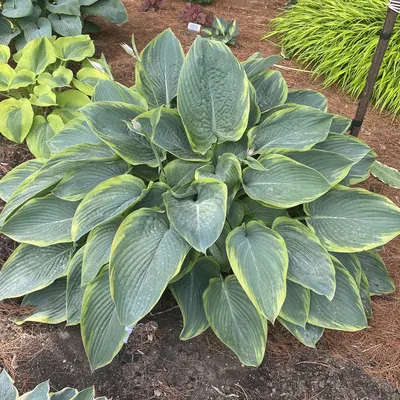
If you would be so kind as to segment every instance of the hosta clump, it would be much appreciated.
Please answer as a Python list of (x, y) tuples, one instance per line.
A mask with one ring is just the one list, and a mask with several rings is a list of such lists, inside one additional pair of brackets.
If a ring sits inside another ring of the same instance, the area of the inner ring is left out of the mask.
[(218, 41), (228, 45), (236, 45), (236, 38), (239, 32), (238, 29), (238, 25), (236, 20), (232, 20), (231, 22), (227, 23), (223, 18), (215, 17), (211, 27), (209, 28), (204, 28), (202, 31), (203, 37), (207, 38), (211, 40)]
[(50, 399), (59, 400), (108, 400), (104, 396), (95, 398), (94, 388), (90, 388), (79, 391), (73, 388), (68, 387), (56, 392), (50, 392), (49, 381), (46, 381), (36, 386), (32, 391), (28, 392), (23, 395), (19, 395), (13, 381), (4, 368), (0, 375), (0, 393), (2, 396), (2, 400), (46, 400)]
[(376, 155), (364, 142), (345, 134), (350, 120), (327, 112), (327, 101), (321, 94), (310, 90), (289, 90), (280, 72), (269, 69), (280, 57), (263, 58), (259, 53), (240, 63), (225, 45), (198, 37), (186, 57), (175, 35), (169, 29), (152, 41), (136, 58), (136, 88), (110, 87), (108, 81), (99, 80), (91, 102), (80, 109), (82, 115), (58, 132), (48, 143), (54, 154), (47, 162), (25, 163), (9, 173), (0, 183), (0, 193), (7, 202), (0, 217), (1, 232), (21, 243), (0, 272), (0, 299), (24, 296), (22, 304), (35, 307), (34, 312), (15, 321), (80, 324), (84, 345), (93, 370), (109, 363), (121, 348), (126, 335), (125, 328), (137, 324), (153, 308), (168, 287), (182, 310), (184, 324), (181, 336), (183, 340), (191, 339), (209, 327), (247, 365), (259, 365), (264, 357), (267, 335), (267, 321), (278, 321), (305, 345), (314, 347), (326, 328), (350, 331), (365, 329), (371, 312), (370, 296), (393, 292), (393, 283), (377, 250), (400, 233), (400, 210), (387, 198), (349, 185), (366, 180)]
[[(94, 44), (87, 34), (79, 36), (55, 39), (39, 38), (30, 42), (13, 57), (16, 62), (15, 69), (8, 63), (10, 58), (10, 48), (4, 45), (0, 45), (0, 103), (0, 133), (12, 141), (21, 143), (26, 139), (29, 150), (38, 158), (49, 158), (51, 153), (47, 143), (67, 122), (80, 116), (78, 109), (88, 103), (96, 85), (99, 80), (110, 80), (112, 75), (104, 59), (95, 62), (86, 59), (93, 56), (95, 51)], [(73, 71), (77, 69), (75, 64), (84, 61), (75, 75)]]
[(11, 41), (15, 41), (15, 45), (18, 50), (24, 47), (26, 43), (40, 37), (45, 37), (50, 38), (55, 34), (62, 36), (75, 36), (86, 33), (99, 31), (97, 25), (92, 22), (85, 20), (82, 16), (98, 16), (117, 24), (124, 24), (128, 19), (127, 13), (123, 3), (119, 0), (87, 0), (83, 1), (73, 0), (56, 0), (52, 1), (32, 0), (4, 0), (0, 9), (0, 44), (8, 45)]

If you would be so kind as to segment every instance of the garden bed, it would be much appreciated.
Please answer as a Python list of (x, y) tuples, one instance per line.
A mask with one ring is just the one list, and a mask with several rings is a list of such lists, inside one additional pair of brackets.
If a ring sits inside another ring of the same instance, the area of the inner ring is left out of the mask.
[[(293, 339), (278, 329), (270, 329), (267, 358), (260, 369), (242, 367), (237, 359), (209, 333), (188, 342), (180, 342), (181, 317), (178, 309), (165, 312), (175, 305), (168, 296), (163, 298), (149, 320), (156, 322), (140, 326), (114, 362), (91, 376), (77, 329), (31, 325), (20, 328), (9, 324), (6, 318), (15, 307), (3, 310), (0, 326), (0, 360), (15, 377), (20, 388), (31, 388), (37, 383), (49, 378), (56, 389), (69, 385), (82, 388), (95, 383), (99, 393), (118, 399), (218, 399), (229, 398), (252, 399), (282, 398), (295, 399), (386, 399), (398, 399), (395, 386), (400, 386), (400, 307), (396, 294), (372, 300), (374, 316), (370, 321), (372, 328), (356, 333), (328, 332), (315, 351), (302, 347)], [(139, 13), (140, 0), (125, 0), (130, 20), (122, 28), (99, 20), (103, 32), (94, 37), (98, 49), (104, 52), (114, 71), (116, 80), (127, 85), (133, 84), (133, 61), (118, 44), (129, 41), (134, 32), (139, 51), (160, 32), (169, 27), (176, 33), (186, 52), (195, 37), (177, 17), (185, 6), (182, 0), (167, 0), (161, 12)], [(215, 14), (228, 20), (238, 19), (240, 33), (237, 46), (231, 49), (241, 61), (259, 50), (265, 55), (278, 54), (281, 49), (272, 43), (258, 40), (266, 31), (268, 22), (284, 4), (285, 0), (271, 0), (264, 3), (254, 0), (216, 0), (215, 6), (209, 7)], [(399, 123), (389, 116), (370, 109), (361, 137), (377, 152), (379, 160), (395, 168), (400, 169), (400, 146)], [(320, 80), (312, 80), (308, 72), (281, 70), (290, 88), (311, 88), (320, 91), (329, 99), (329, 111), (351, 117), (355, 114), (356, 103), (335, 88), (323, 89)], [(20, 146), (3, 144), (0, 148), (0, 176), (24, 160), (29, 154)], [(389, 271), (399, 287), (400, 238), (389, 244), (382, 254)], [(390, 197), (396, 204), (400, 204), (399, 191), (390, 188), (371, 177), (364, 185), (370, 190)], [(0, 262), (6, 259), (13, 248), (13, 243), (2, 236), (0, 244)], [(393, 385), (381, 385), (360, 368), (388, 381)], [(290, 68), (299, 68), (293, 61), (286, 61), (281, 64)]]

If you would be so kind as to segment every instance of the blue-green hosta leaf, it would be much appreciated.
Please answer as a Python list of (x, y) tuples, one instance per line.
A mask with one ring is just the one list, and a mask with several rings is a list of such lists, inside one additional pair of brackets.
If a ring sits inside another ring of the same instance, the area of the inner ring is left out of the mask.
[(47, 381), (42, 383), (37, 386), (31, 391), (26, 393), (18, 399), (23, 400), (48, 400), (50, 399), (49, 394), (50, 387), (49, 386), (49, 381)]
[(317, 237), (304, 225), (300, 222), (288, 217), (279, 217), (274, 222), (272, 227), (282, 236), (286, 244), (289, 257), (288, 279), (327, 297), (331, 300), (335, 292), (335, 270), (330, 255), (321, 244)]
[(258, 124), (261, 118), (261, 111), (257, 103), (256, 92), (254, 87), (249, 81), (250, 106), (250, 107), (248, 123), (247, 129), (251, 129), (253, 127)]
[(332, 117), (331, 115), (316, 109), (307, 106), (297, 105), (293, 105), (273, 112), (259, 125), (248, 132), (250, 152), (258, 154), (268, 149), (287, 148), (298, 150), (308, 150), (317, 143), (325, 140), (328, 135)]
[(102, 80), (110, 80), (107, 74), (98, 70), (94, 68), (82, 68), (77, 72), (76, 76), (73, 80), (74, 86), (79, 90), (89, 96), (93, 96), (94, 89), (98, 82)]
[(16, 388), (14, 387), (12, 378), (10, 377), (4, 368), (0, 374), (0, 398), (4, 400), (17, 400), (18, 396), (18, 393)]
[(212, 159), (214, 165), (217, 163), (219, 157), (224, 154), (229, 153), (236, 155), (241, 162), (247, 157), (248, 146), (248, 142), (247, 135), (243, 135), (239, 141), (235, 142), (230, 141), (218, 144), (212, 148), (214, 151)]
[(393, 279), (389, 275), (384, 263), (382, 259), (378, 253), (374, 251), (366, 251), (356, 254), (360, 262), (362, 270), (366, 276), (369, 286), (371, 295), (380, 295), (392, 293), (395, 291), (395, 287)]
[(285, 320), (282, 318), (278, 317), (278, 321), (303, 344), (309, 347), (315, 348), (317, 342), (319, 341), (323, 334), (324, 328), (307, 323), (305, 327), (302, 327)]
[(1, 228), (1, 232), (16, 241), (42, 247), (48, 246), (59, 243), (72, 242), (71, 231), (72, 220), (79, 203), (62, 200), (51, 194), (45, 197), (31, 200), (21, 207), (16, 213), (11, 216)]
[(265, 205), (246, 196), (242, 201), (245, 207), (245, 222), (249, 221), (254, 220), (262, 221), (266, 226), (271, 227), (275, 219), (279, 217), (288, 215), (285, 209), (272, 208)]
[(399, 189), (400, 189), (400, 172), (394, 168), (385, 165), (378, 161), (376, 161), (371, 170), (372, 174), (377, 178), (386, 184), (394, 188)]
[(89, 104), (80, 110), (92, 130), (98, 137), (112, 148), (124, 159), (131, 164), (135, 165), (146, 164), (153, 167), (158, 166), (158, 161), (150, 144), (146, 137), (138, 133), (131, 131), (125, 122), (132, 120), (145, 111), (145, 110), (137, 106), (118, 102), (98, 102)]
[(145, 98), (150, 107), (154, 108), (164, 105), (169, 107), (172, 100), (176, 97), (178, 89), (178, 80), (184, 60), (184, 54), (181, 45), (172, 31), (169, 29), (163, 32), (154, 39), (144, 48), (136, 65), (136, 84), (138, 92)]
[[(307, 89), (305, 90), (289, 90), (287, 99), (285, 103), (292, 104), (297, 104), (311, 107), (326, 112), (327, 110), (328, 102), (326, 98), (320, 93), (316, 91)], [(332, 120), (333, 116), (331, 116), (331, 124)]]
[(7, 91), (10, 83), (15, 76), (16, 74), (13, 68), (9, 65), (5, 63), (0, 63), (0, 91)]
[(75, 89), (71, 89), (56, 93), (56, 101), (60, 108), (56, 108), (52, 113), (60, 116), (65, 124), (71, 120), (76, 118), (81, 117), (81, 115), (78, 110), (90, 102), (89, 97), (83, 93)]
[(73, 398), (78, 392), (76, 389), (67, 387), (68, 388), (65, 388), (60, 391), (53, 393), (52, 394), (51, 400), (72, 400)]
[[(195, 264), (198, 259), (200, 255), (201, 254), (192, 248), (187, 254), (184, 260), (178, 273), (174, 275), (174, 277), (169, 281), (169, 285), (178, 281), (184, 276), (189, 273)], [(218, 268), (218, 263), (216, 260), (212, 259), (215, 263)]]
[[(2, 63), (7, 64), (10, 58), (11, 54), (10, 48), (6, 45), (0, 44), (0, 63)], [(1, 378), (1, 373), (0, 376)]]
[(388, 242), (400, 233), (400, 209), (386, 197), (369, 192), (363, 189), (349, 188), (337, 186), (323, 196), (309, 204), (304, 204), (304, 210), (307, 215), (307, 223), (323, 244), (329, 251), (344, 252), (349, 253), (372, 249)]
[(9, 20), (5, 19), (0, 19), (0, 44), (3, 45), (8, 45), (11, 41), (11, 40), (17, 36), (21, 33), (21, 30), (13, 24)]
[(1, 270), (0, 275), (0, 299), (20, 297), (31, 292), (42, 289), (66, 274), (67, 268), (73, 249), (72, 244), (59, 244), (52, 246), (41, 248), (26, 244), (22, 244), (14, 251)]
[(143, 197), (137, 202), (133, 208), (133, 210), (138, 210), (142, 208), (160, 208), (163, 203), (163, 194), (170, 189), (169, 186), (164, 183), (160, 182), (153, 183), (155, 184), (150, 184), (145, 192)]
[(232, 203), (229, 209), (229, 212), (227, 216), (227, 220), (232, 229), (236, 228), (242, 224), (243, 222), (246, 211), (246, 207), (241, 200), (239, 200), (235, 199)]
[(61, 36), (76, 36), (82, 34), (82, 21), (79, 15), (69, 15), (52, 13), (48, 15), (48, 19), (50, 22), (53, 30)]
[(365, 313), (367, 318), (371, 318), (372, 314), (371, 293), (368, 279), (363, 270), (361, 272), (360, 289), (359, 287), (361, 300), (364, 308)]
[(250, 100), (249, 85), (243, 68), (232, 54), (228, 47), (220, 43), (198, 37), (189, 51), (180, 76), (178, 90), (178, 108), (194, 151), (204, 154), (211, 146), (215, 142), (237, 141), (241, 138), (247, 127), (250, 109)]
[(109, 80), (99, 80), (94, 90), (92, 98), (92, 102), (106, 101), (121, 102), (130, 104), (135, 105), (147, 110), (148, 106), (146, 100), (138, 92), (131, 89), (115, 81)]
[(324, 296), (311, 292), (311, 302), (308, 321), (310, 323), (324, 328), (348, 331), (357, 331), (367, 327), (367, 322), (360, 296), (357, 284), (347, 270), (343, 267), (339, 261), (333, 258), (336, 274), (336, 290), (333, 299), (330, 301)]
[(47, 141), (53, 137), (55, 133), (49, 124), (43, 116), (37, 115), (35, 117), (30, 131), (26, 138), (27, 145), (30, 151), (35, 157), (40, 158), (49, 159), (51, 155), (49, 145), (48, 147)]
[(124, 24), (128, 19), (128, 15), (126, 10), (121, 0), (97, 0), (97, 1), (88, 6), (81, 7), (81, 12), (86, 15), (93, 16), (100, 16), (109, 21), (118, 24)]
[(223, 229), (221, 234), (215, 243), (208, 250), (211, 255), (217, 260), (221, 270), (225, 272), (229, 272), (231, 268), (227, 254), (226, 247), (226, 240), (229, 234), (232, 230), (228, 222), (225, 222)]
[(286, 284), (287, 285), (286, 292), (286, 297), (279, 314), (280, 317), (293, 324), (298, 325), (305, 328), (308, 317), (310, 306), (310, 290), (302, 286), (287, 279)]
[(3, 201), (8, 202), (12, 194), (23, 181), (34, 173), (42, 167), (45, 161), (44, 159), (36, 159), (34, 160), (29, 160), (21, 164), (13, 169), (4, 176), (0, 181), (0, 197)]
[(269, 70), (261, 73), (250, 78), (250, 81), (253, 85), (256, 91), (257, 103), (262, 113), (263, 113), (274, 107), (284, 104), (287, 98), (288, 93), (288, 89), (287, 85), (280, 72), (276, 71)]
[(28, 70), (33, 72), (38, 75), (45, 71), (48, 65), (53, 64), (56, 60), (56, 56), (53, 45), (47, 37), (40, 37), (42, 38), (35, 39), (31, 41), (26, 45), (22, 51), (22, 54), (17, 64), (16, 71), (23, 70)]
[(246, 168), (243, 172), (243, 186), (245, 191), (251, 198), (276, 207), (285, 208), (293, 207), (300, 204), (312, 201), (327, 192), (330, 188), (329, 182), (318, 172), (287, 157), (276, 154), (271, 154), (263, 157), (258, 160), (266, 169), (266, 171), (255, 170), (250, 167)]
[(92, 388), (88, 388), (81, 391), (75, 396), (70, 400), (94, 400), (95, 393), (94, 392), (94, 387), (90, 387)]
[(33, 5), (31, 0), (5, 0), (2, 5), (2, 10), (1, 12), (4, 17), (11, 18), (21, 18), (30, 15), (33, 10)]
[(226, 185), (222, 182), (218, 180), (210, 178), (196, 180), (191, 184), (186, 193), (180, 195), (168, 190), (163, 196), (168, 217), (174, 227), (185, 240), (194, 248), (205, 255), (207, 250), (216, 241), (222, 232), (226, 217), (227, 211), (227, 202), (228, 190)]
[(343, 185), (354, 185), (361, 182), (365, 181), (370, 175), (371, 169), (375, 163), (376, 159), (376, 153), (372, 150), (359, 161), (352, 166), (349, 172), (343, 181)]
[(75, 241), (102, 223), (107, 221), (116, 216), (120, 215), (126, 211), (139, 201), (144, 195), (145, 184), (142, 180), (131, 175), (125, 174), (108, 179), (100, 184), (87, 194), (77, 208), (72, 224), (72, 236)]
[(249, 59), (243, 62), (242, 63), (248, 78), (250, 79), (263, 72), (271, 67), (278, 62), (284, 59), (279, 55), (273, 55), (265, 58), (262, 57)]
[(57, 88), (62, 87), (69, 86), (73, 78), (73, 71), (61, 65), (51, 73), (47, 72), (44, 72), (38, 76), (37, 80), (40, 85), (47, 85), (53, 88)]
[(9, 83), (8, 90), (13, 89), (18, 89), (24, 87), (26, 87), (35, 83), (35, 73), (31, 71), (27, 70), (18, 70), (12, 78)]
[(0, 113), (1, 117), (0, 122), (0, 133), (4, 135), (8, 139), (17, 143), (22, 143), (29, 132), (33, 122), (34, 113), (31, 105), (28, 99), (22, 98), (18, 100), (13, 98), (0, 101)]
[(127, 326), (137, 324), (154, 306), (160, 298), (172, 277), (179, 272), (181, 266), (190, 248), (186, 242), (170, 224), (166, 215), (155, 210), (147, 209), (141, 209), (130, 214), (123, 222), (119, 228), (113, 242), (110, 259), (111, 285), (111, 291), (120, 321)]
[(79, 16), (80, 14), (80, 4), (79, 0), (51, 0), (53, 1), (46, 0), (46, 8), (49, 12), (54, 13), (62, 14)]
[(342, 253), (332, 252), (331, 254), (341, 263), (344, 268), (348, 271), (355, 281), (358, 287), (360, 287), (362, 268), (361, 270), (361, 265), (359, 260), (357, 256), (357, 254), (351, 253)]
[(273, 322), (278, 315), (285, 300), (286, 292), (286, 280), (288, 265), (288, 256), (285, 243), (281, 236), (260, 222), (254, 221), (243, 225), (233, 230), (228, 236), (226, 242), (226, 246), (228, 258), (236, 277), (252, 302), (261, 314)]
[(178, 303), (180, 307), (183, 317), (183, 329), (180, 335), (180, 340), (188, 340), (199, 335), (208, 328), (209, 324), (205, 314), (203, 303), (203, 294), (209, 285), (210, 279), (219, 277), (220, 273), (218, 266), (212, 258), (201, 257), (194, 265), (191, 270), (177, 281), (169, 285), (169, 287)]
[(42, 13), (42, 10), (40, 6), (36, 4), (35, 5), (36, 1), (31, 1), (34, 5), (32, 10), (30, 14), (24, 17), (18, 19), (18, 25), (21, 29), (22, 31), (25, 29), (26, 25), (32, 22), (36, 23), (40, 17)]
[(77, 201), (82, 199), (93, 189), (102, 182), (110, 178), (124, 174), (129, 171), (129, 165), (123, 160), (119, 158), (114, 159), (94, 161), (78, 167), (69, 171), (53, 190), (53, 194), (62, 199), (70, 201)]
[(212, 279), (209, 286), (204, 293), (203, 298), (205, 312), (210, 325), (212, 329), (219, 339), (235, 353), (243, 364), (251, 366), (256, 366), (260, 365), (264, 358), (267, 335), (267, 319), (261, 316), (242, 288), (234, 275), (230, 275), (223, 281), (219, 278)]
[(102, 274), (92, 282), (88, 284), (83, 297), (81, 320), (81, 334), (85, 350), (89, 360), (92, 371), (110, 363), (121, 348), (126, 335), (125, 328), (120, 322), (118, 318), (115, 305), (111, 297), (110, 290), (109, 270), (102, 270)]
[(322, 150), (311, 149), (307, 151), (284, 151), (282, 154), (302, 164), (314, 169), (323, 175), (329, 183), (333, 186), (343, 180), (349, 172), (354, 162), (349, 158), (338, 153)]
[(96, 277), (103, 266), (108, 263), (110, 256), (112, 244), (116, 233), (124, 218), (123, 216), (118, 216), (96, 227), (90, 232), (86, 242), (83, 258), (82, 273), (82, 285), (88, 284)]
[[(66, 277), (58, 279), (50, 285), (40, 290), (28, 294), (23, 300), (21, 305), (27, 307), (34, 307), (32, 314), (19, 317), (14, 322), (18, 324), (22, 324), (29, 321), (51, 324), (57, 324), (66, 321), (67, 318), (66, 313)], [(38, 399), (35, 397), (32, 397), (32, 400)], [(44, 397), (37, 397), (41, 400)]]
[(38, 19), (37, 23), (31, 22), (32, 23), (27, 23), (24, 28), (24, 37), (27, 42), (42, 37), (46, 37), (50, 38), (52, 35), (52, 27), (50, 21), (46, 18), (42, 17)]
[(68, 268), (66, 288), (66, 315), (67, 325), (77, 325), (80, 321), (82, 306), (82, 301), (85, 289), (81, 284), (82, 267), (84, 251), (86, 246), (79, 249), (70, 262)]
[(193, 162), (177, 159), (175, 159), (167, 164), (164, 169), (165, 179), (168, 186), (174, 189), (178, 189), (188, 184), (193, 182), (195, 178), (196, 170), (206, 165), (204, 162)]
[(83, 60), (88, 57), (92, 57), (94, 55), (95, 49), (93, 42), (88, 35), (81, 35), (73, 37), (62, 37), (57, 39), (54, 43), (54, 50), (56, 57), (64, 61), (74, 61), (79, 62)]
[(334, 115), (330, 129), (331, 134), (332, 133), (343, 134), (348, 131), (351, 125), (352, 121), (351, 119), (338, 115)]

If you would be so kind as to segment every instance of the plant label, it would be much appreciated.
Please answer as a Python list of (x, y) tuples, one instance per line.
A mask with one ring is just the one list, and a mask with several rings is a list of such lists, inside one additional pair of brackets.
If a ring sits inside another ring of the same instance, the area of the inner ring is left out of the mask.
[(188, 30), (193, 31), (199, 33), (201, 29), (201, 25), (194, 23), (190, 22), (188, 25)]

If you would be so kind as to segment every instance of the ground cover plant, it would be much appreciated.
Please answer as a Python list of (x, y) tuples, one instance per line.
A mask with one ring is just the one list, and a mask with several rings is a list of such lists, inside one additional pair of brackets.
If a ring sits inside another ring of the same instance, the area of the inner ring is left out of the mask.
[(233, 20), (228, 23), (222, 18), (218, 17), (215, 17), (212, 24), (211, 28), (204, 28), (202, 31), (202, 36), (211, 40), (218, 41), (228, 45), (236, 45), (236, 38), (239, 32), (238, 29), (238, 25), (236, 20)]
[(243, 364), (255, 366), (263, 361), (267, 337), (267, 321), (278, 321), (306, 346), (314, 347), (326, 329), (354, 331), (366, 328), (371, 311), (370, 296), (394, 292), (394, 285), (377, 251), (400, 233), (400, 209), (386, 197), (350, 186), (366, 179), (375, 160), (375, 152), (362, 141), (345, 134), (351, 120), (327, 112), (327, 100), (313, 90), (289, 90), (280, 72), (269, 69), (280, 57), (263, 58), (259, 53), (240, 63), (225, 44), (198, 37), (186, 57), (175, 35), (168, 29), (152, 41), (136, 58), (136, 86), (130, 89), (111, 81), (99, 80), (90, 102), (80, 109), (82, 116), (70, 121), (76, 129), (62, 128), (48, 143), (53, 152), (52, 158), (33, 167), (24, 162), (0, 181), (0, 192), (7, 203), (0, 216), (1, 232), (21, 243), (0, 271), (0, 299), (24, 297), (22, 305), (35, 307), (32, 314), (17, 318), (15, 323), (34, 322), (80, 324), (84, 346), (93, 370), (108, 364), (122, 347), (128, 326), (134, 326), (150, 312), (168, 287), (182, 310), (184, 325), (180, 338), (191, 339), (210, 327), (222, 342), (235, 352)]
[(21, 50), (12, 57), (16, 61), (14, 69), (8, 62), (11, 52), (8, 46), (0, 45), (0, 112), (1, 116), (0, 127), (0, 133), (13, 142), (20, 143), (26, 141), (29, 149), (35, 157), (47, 159), (52, 155), (47, 143), (68, 121), (80, 116), (78, 109), (88, 103), (98, 80), (110, 80), (112, 76), (104, 60), (88, 62), (88, 57), (93, 57), (95, 50), (93, 42), (87, 34), (71, 37), (49, 39), (45, 37), (36, 39), (30, 42)]
[[(346, 92), (355, 97), (359, 96), (364, 88), (369, 68), (381, 33), (387, 10), (387, 3), (383, 0), (362, 0), (355, 2), (344, 0), (329, 0), (325, 1), (303, 0), (290, 7), (271, 22), (272, 31), (267, 34), (266, 38), (277, 35), (283, 48), (285, 55), (296, 58), (303, 64), (312, 68), (315, 74), (323, 77), (325, 85), (340, 84)], [(398, 83), (400, 79), (400, 73), (398, 68), (400, 49), (400, 31), (399, 26), (395, 25), (393, 35), (390, 41), (373, 94), (373, 99), (377, 107), (381, 109), (385, 108), (397, 116), (400, 111), (400, 98), (398, 94)]]
[(85, 20), (83, 16), (99, 16), (117, 24), (122, 24), (126, 22), (128, 18), (126, 10), (123, 4), (120, 0), (87, 0), (83, 1), (71, 0), (57, 0), (53, 1), (29, 0), (5, 0), (2, 4), (0, 11), (0, 44), (8, 45), (11, 41), (15, 41), (15, 45), (18, 50), (24, 47), (26, 43), (39, 37), (45, 37), (50, 38), (55, 34), (62, 36), (76, 36), (85, 33), (89, 33), (95, 31), (99, 31), (97, 25), (92, 22)]
[(191, 22), (199, 24), (205, 26), (211, 26), (213, 22), (214, 18), (213, 14), (210, 12), (208, 12), (198, 4), (191, 3), (187, 2), (183, 11), (179, 17), (180, 20), (186, 22)]

